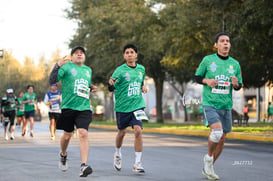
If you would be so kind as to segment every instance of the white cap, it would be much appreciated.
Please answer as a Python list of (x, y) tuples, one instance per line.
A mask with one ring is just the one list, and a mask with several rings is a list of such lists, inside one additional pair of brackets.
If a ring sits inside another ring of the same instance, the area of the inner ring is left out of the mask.
[(11, 88), (10, 88), (5, 91), (8, 93), (13, 93), (13, 89)]

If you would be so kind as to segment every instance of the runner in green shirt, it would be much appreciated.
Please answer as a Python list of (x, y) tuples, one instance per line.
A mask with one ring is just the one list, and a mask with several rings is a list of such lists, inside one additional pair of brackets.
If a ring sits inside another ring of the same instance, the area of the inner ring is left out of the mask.
[(211, 131), (208, 142), (208, 153), (204, 157), (204, 165), (202, 173), (209, 179), (218, 180), (219, 176), (214, 172), (213, 165), (219, 156), (222, 151), (224, 146), (224, 142), (226, 134), (231, 131), (232, 123), (232, 118), (231, 111), (233, 102), (232, 101), (232, 90), (238, 90), (242, 87), (242, 82), (241, 69), (239, 64), (236, 60), (229, 56), (230, 47), (231, 47), (229, 35), (225, 32), (221, 32), (215, 36), (215, 46), (217, 49), (217, 53), (210, 55), (204, 57), (197, 70), (195, 76), (197, 82), (204, 85), (203, 88), (203, 106), (206, 126), (209, 126)]
[(121, 152), (122, 143), (128, 126), (132, 126), (134, 128), (135, 138), (135, 163), (133, 166), (133, 171), (139, 173), (144, 173), (144, 169), (141, 162), (142, 149), (143, 145), (142, 136), (142, 120), (147, 120), (148, 119), (144, 111), (145, 105), (144, 100), (142, 96), (142, 92), (146, 93), (147, 89), (143, 85), (145, 77), (145, 68), (141, 65), (136, 63), (137, 53), (137, 49), (135, 45), (129, 44), (123, 48), (123, 56), (126, 61), (126, 63), (116, 68), (109, 81), (109, 90), (114, 91), (115, 99), (115, 108), (117, 121), (118, 131), (116, 138), (116, 150), (114, 154), (114, 166), (119, 172), (122, 166), (121, 161), (122, 157)]
[[(24, 104), (22, 104), (22, 101), (24, 93), (22, 92), (20, 92), (19, 97), (17, 99), (17, 105), (16, 103), (17, 112), (16, 110), (17, 121), (16, 125), (18, 126), (22, 126), (21, 125), (23, 121), (23, 125), (25, 121), (24, 114)], [(23, 133), (23, 128), (22, 130), (22, 135)]]
[[(14, 97), (14, 93), (12, 88), (10, 88), (6, 90), (6, 94), (2, 99), (2, 106), (4, 118), (4, 124), (5, 139), (7, 140), (9, 139), (7, 131), (8, 130), (9, 130), (10, 133), (10, 138), (11, 140), (15, 139), (14, 134), (14, 127), (15, 111), (15, 107), (17, 99), (15, 95)], [(8, 125), (9, 123), (9, 129), (8, 129), (7, 129)]]
[(80, 138), (80, 152), (81, 160), (80, 177), (86, 177), (92, 173), (92, 167), (86, 164), (88, 159), (89, 148), (88, 133), (89, 124), (91, 123), (92, 115), (89, 97), (90, 91), (95, 92), (96, 90), (96, 86), (91, 85), (91, 80), (92, 70), (88, 66), (84, 65), (86, 57), (85, 56), (85, 49), (80, 46), (75, 46), (71, 51), (71, 61), (65, 57), (56, 64), (51, 73), (50, 78), (50, 85), (51, 85), (61, 80), (62, 86), (62, 90), (61, 115), (57, 123), (56, 128), (64, 130), (63, 136), (61, 138), (61, 150), (60, 154), (59, 167), (62, 171), (66, 171), (68, 169), (67, 158), (67, 153), (66, 151), (70, 140), (73, 134), (74, 129), (75, 125)]
[(273, 119), (272, 120), (273, 116), (273, 106), (270, 101), (268, 104), (268, 112), (267, 110), (268, 114), (268, 121), (272, 121)]
[(28, 85), (27, 87), (27, 91), (24, 95), (21, 103), (24, 104), (24, 110), (25, 120), (26, 118), (25, 123), (23, 126), (23, 131), (22, 136), (26, 136), (25, 135), (27, 129), (28, 123), (29, 120), (30, 122), (30, 136), (33, 137), (34, 137), (33, 128), (34, 130), (34, 122), (35, 110), (35, 106), (37, 103), (37, 98), (35, 93), (34, 92), (34, 85)]

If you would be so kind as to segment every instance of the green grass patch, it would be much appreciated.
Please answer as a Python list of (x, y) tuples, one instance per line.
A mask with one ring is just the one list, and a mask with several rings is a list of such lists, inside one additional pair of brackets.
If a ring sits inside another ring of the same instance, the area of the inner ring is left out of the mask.
[[(200, 123), (183, 123), (179, 124), (161, 123), (150, 123), (144, 122), (143, 125), (144, 128), (163, 128), (170, 129), (189, 130), (208, 130), (210, 129)], [(272, 132), (273, 135), (273, 123), (252, 123), (247, 126), (233, 126), (232, 131), (235, 132), (240, 132), (255, 133)], [(116, 121), (114, 120), (108, 120), (106, 121), (92, 121), (92, 124), (103, 125), (116, 125)]]

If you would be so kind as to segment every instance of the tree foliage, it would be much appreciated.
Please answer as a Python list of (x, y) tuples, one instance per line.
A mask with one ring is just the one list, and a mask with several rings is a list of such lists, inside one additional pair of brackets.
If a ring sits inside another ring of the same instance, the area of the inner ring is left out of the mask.
[[(77, 32), (71, 41), (71, 46), (78, 44), (83, 44), (88, 50), (88, 63), (94, 70), (95, 82), (101, 82), (106, 83), (109, 77), (117, 65), (122, 64), (121, 47), (128, 42), (135, 43), (141, 50), (138, 61), (146, 67), (147, 74), (155, 79), (157, 94), (157, 101), (159, 112), (161, 108), (162, 90), (163, 82), (166, 78), (166, 73), (171, 80), (182, 85), (192, 80), (196, 69), (204, 56), (215, 52), (213, 39), (215, 34), (221, 31), (226, 31), (230, 33), (232, 46), (231, 55), (241, 63), (245, 87), (257, 86), (261, 86), (268, 81), (272, 82), (273, 78), (272, 65), (272, 56), (269, 47), (272, 47), (272, 36), (273, 32), (272, 23), (272, 1), (268, 0), (263, 0), (259, 1), (251, 0), (244, 1), (240, 0), (152, 0), (72, 0), (72, 5), (71, 9), (67, 11), (68, 18), (76, 21), (80, 24)], [(183, 89), (181, 89), (179, 94), (183, 95)]]
[(68, 18), (75, 20), (79, 23), (79, 27), (70, 44), (71, 47), (77, 44), (84, 45), (87, 49), (87, 64), (92, 67), (94, 74), (94, 82), (99, 82), (105, 84), (107, 84), (109, 78), (116, 67), (124, 63), (122, 55), (122, 49), (125, 44), (130, 43), (136, 44), (140, 51), (138, 53), (138, 61), (146, 67), (147, 75), (151, 76), (155, 81), (157, 89), (157, 102), (158, 120), (163, 122), (162, 115), (162, 99), (163, 83), (165, 76), (164, 68), (160, 62), (164, 56), (164, 51), (162, 47), (160, 32), (161, 33), (162, 26), (155, 13), (152, 12), (144, 0), (88, 0), (74, 0), (72, 3), (72, 9), (67, 11)]
[[(24, 63), (20, 64), (18, 60), (13, 57), (12, 53), (5, 51), (4, 53), (4, 57), (0, 59), (0, 77), (2, 77), (1, 81), (0, 92), (0, 97), (6, 93), (6, 89), (13, 88), (17, 97), (21, 91), (26, 93), (27, 89), (27, 85), (31, 84), (35, 86), (33, 91), (37, 94), (38, 101), (42, 101), (44, 98), (45, 92), (49, 89), (48, 76), (53, 64), (53, 61), (56, 62), (56, 59), (52, 58), (52, 61), (48, 61), (42, 56), (38, 62), (37, 66), (31, 58), (25, 57)], [(59, 55), (58, 58), (59, 60)]]

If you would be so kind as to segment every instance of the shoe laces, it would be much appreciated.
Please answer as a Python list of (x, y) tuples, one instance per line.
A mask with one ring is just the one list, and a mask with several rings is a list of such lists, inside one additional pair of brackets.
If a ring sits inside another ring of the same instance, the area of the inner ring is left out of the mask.
[(115, 159), (116, 164), (120, 164), (121, 160), (121, 157), (120, 156), (116, 156)]
[(142, 163), (140, 162), (139, 162), (135, 164), (136, 168), (139, 169), (143, 169)]

